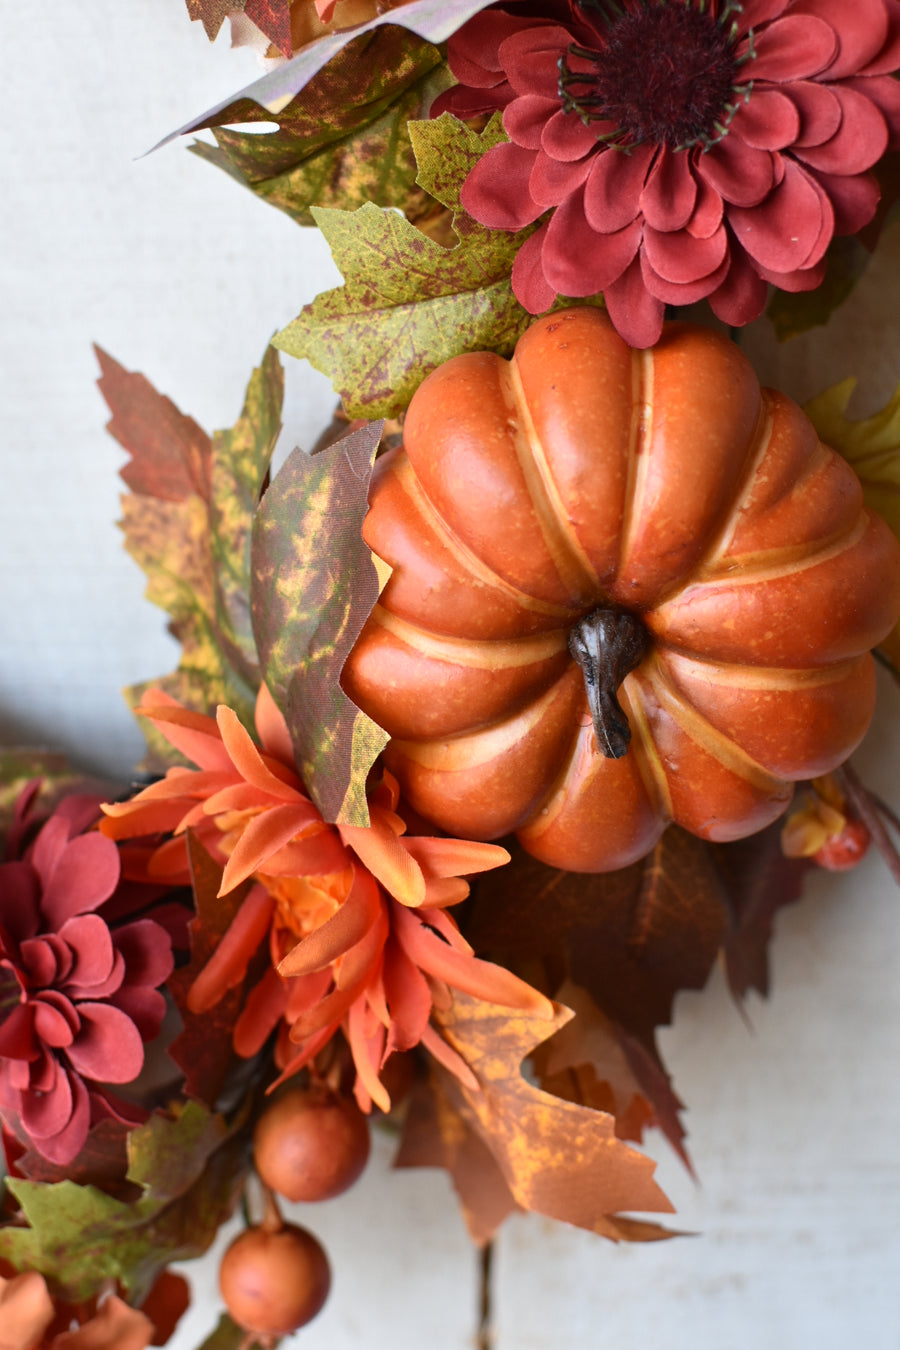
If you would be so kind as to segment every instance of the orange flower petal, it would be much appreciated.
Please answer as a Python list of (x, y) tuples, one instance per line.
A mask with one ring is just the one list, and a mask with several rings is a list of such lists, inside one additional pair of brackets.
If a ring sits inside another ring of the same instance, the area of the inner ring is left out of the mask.
[[(369, 1038), (365, 1034), (365, 1006), (362, 1000), (358, 1000), (350, 1009), (347, 1020), (347, 1036), (359, 1078), (370, 1098), (382, 1111), (387, 1112), (391, 1109), (390, 1097), (379, 1078), (376, 1066), (373, 1062)], [(377, 1046), (377, 1061), (381, 1060), (381, 1047)]]
[(273, 967), (269, 967), (258, 984), (251, 991), (233, 1029), (233, 1046), (236, 1053), (243, 1058), (251, 1058), (260, 1050), (286, 1010), (289, 994), (288, 986)]
[(390, 1017), (387, 1052), (410, 1050), (418, 1044), (430, 1017), (432, 1006), (431, 992), (427, 980), (398, 944), (392, 940), (386, 946), (383, 970), (383, 981)]
[(412, 907), (420, 905), (425, 899), (425, 880), (420, 867), (390, 828), (376, 825), (376, 818), (373, 813), (371, 827), (338, 825), (341, 837), (388, 892), (403, 904)]
[(336, 831), (330, 827), (324, 827), (314, 833), (289, 842), (268, 858), (264, 870), (270, 876), (328, 876), (345, 871), (352, 865), (352, 856), (345, 847)]
[(474, 1091), (480, 1091), (481, 1086), (473, 1071), (463, 1058), (441, 1037), (429, 1023), (423, 1032), (420, 1042), (439, 1063), (452, 1074), (465, 1086)]
[(257, 871), (264, 870), (266, 861), (297, 834), (307, 824), (307, 814), (304, 803), (291, 803), (270, 808), (258, 815), (250, 818), (243, 830), (229, 858), (224, 871), (219, 894), (224, 895)]
[(234, 766), (245, 780), (277, 799), (285, 801), (295, 801), (299, 794), (299, 780), (293, 770), (271, 759), (266, 763), (252, 739), (234, 712), (224, 704), (217, 708), (217, 721), (222, 740)]
[(124, 839), (175, 831), (192, 805), (192, 801), (143, 802), (136, 798), (129, 802), (104, 804), (100, 807), (105, 814), (99, 825), (100, 832), (110, 839)]
[(187, 1004), (190, 1011), (197, 1014), (205, 1012), (214, 1006), (229, 989), (237, 985), (244, 977), (248, 965), (262, 941), (268, 933), (275, 906), (274, 900), (262, 886), (256, 885), (251, 889), (209, 961), (194, 981), (188, 993)]
[(154, 723), (169, 742), (194, 764), (203, 769), (229, 772), (232, 766), (224, 748), (214, 719), (185, 708), (158, 689), (150, 689), (145, 692), (141, 705), (135, 711)]
[(474, 950), (468, 941), (464, 938), (452, 916), (446, 914), (440, 909), (423, 908), (420, 911), (422, 921), (439, 932), (453, 948), (468, 955), (474, 955)]
[(447, 877), (427, 880), (424, 905), (428, 907), (448, 907), (458, 904), (468, 896), (470, 889), (469, 883), (459, 877)]
[(267, 685), (263, 682), (260, 686), (257, 697), (255, 712), (255, 723), (261, 744), (265, 752), (286, 765), (294, 764), (295, 759), (293, 747), (288, 726)]
[(375, 881), (363, 869), (355, 867), (350, 890), (343, 904), (323, 925), (300, 942), (279, 963), (278, 970), (283, 977), (307, 974), (329, 965), (357, 945), (376, 923), (382, 911), (382, 903)]
[(418, 862), (427, 878), (460, 877), (496, 868), (510, 862), (510, 855), (506, 849), (500, 846), (486, 843), (450, 838), (419, 836), (405, 836), (402, 845)]

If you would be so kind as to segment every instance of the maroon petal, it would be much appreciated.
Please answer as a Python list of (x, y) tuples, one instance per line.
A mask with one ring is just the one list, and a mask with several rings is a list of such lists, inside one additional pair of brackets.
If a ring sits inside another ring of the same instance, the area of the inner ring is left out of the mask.
[(89, 989), (100, 985), (108, 979), (113, 969), (114, 951), (110, 932), (105, 922), (98, 915), (89, 914), (70, 919), (60, 928), (60, 935), (67, 943), (75, 960), (67, 984)]
[(17, 944), (37, 933), (40, 926), (40, 906), (41, 884), (39, 874), (29, 861), (14, 861), (0, 865), (0, 922), (4, 931), (3, 946), (8, 949), (10, 942)]
[(647, 224), (658, 230), (669, 232), (681, 229), (692, 216), (698, 193), (697, 183), (692, 170), (690, 155), (683, 151), (676, 151), (663, 146), (650, 170), (640, 197), (640, 206)]
[(631, 346), (642, 349), (654, 345), (661, 335), (664, 313), (664, 304), (648, 292), (644, 283), (639, 259), (635, 259), (620, 279), (607, 289), (604, 296), (610, 318), (619, 333)]
[(476, 163), (466, 179), (461, 191), (461, 200), (464, 210), (475, 219), (491, 228), (518, 230), (537, 219), (544, 209), (531, 198), (528, 188), (528, 181), (535, 158), (534, 153), (512, 144), (503, 144), (493, 148)]
[(731, 22), (735, 24), (736, 32), (742, 37), (746, 35), (750, 29), (758, 29), (762, 24), (780, 16), (788, 6), (791, 0), (744, 0), (743, 4), (733, 15)]
[(38, 1140), (59, 1134), (71, 1120), (74, 1104), (74, 1097), (70, 1074), (57, 1064), (53, 1083), (38, 1092), (28, 1092), (23, 1095), (22, 1108), (22, 1122), (29, 1135)]
[(81, 1031), (68, 1051), (68, 1058), (77, 1071), (84, 1076), (102, 1082), (125, 1083), (135, 1080), (143, 1065), (144, 1053), (140, 1035), (133, 1023), (125, 1013), (107, 1003), (80, 1003)]
[(838, 87), (834, 91), (841, 104), (843, 116), (840, 128), (832, 138), (822, 145), (798, 148), (794, 152), (798, 158), (811, 167), (828, 173), (847, 174), (861, 172), (873, 166), (884, 152), (888, 143), (888, 128), (883, 116), (870, 100), (853, 89)]
[(519, 95), (534, 94), (550, 99), (558, 99), (559, 61), (572, 41), (571, 34), (564, 28), (554, 25), (541, 27), (529, 27), (512, 34), (501, 43), (498, 55), (510, 83)]
[(590, 163), (590, 173), (585, 182), (584, 205), (585, 216), (592, 229), (601, 234), (615, 233), (636, 219), (639, 213), (639, 203), (647, 172), (656, 148), (647, 144), (628, 154), (610, 148), (596, 155)]
[(34, 1061), (40, 1052), (34, 1033), (34, 1003), (22, 1003), (15, 1006), (0, 1025), (0, 1057)]
[(542, 210), (557, 206), (582, 186), (591, 170), (595, 158), (589, 157), (574, 163), (559, 162), (540, 151), (535, 158), (534, 164), (529, 180), (528, 188), (531, 198), (541, 206)]
[(640, 245), (642, 230), (641, 222), (635, 221), (613, 234), (599, 234), (592, 230), (584, 216), (583, 189), (569, 198), (550, 218), (542, 256), (544, 274), (548, 283), (560, 294), (581, 298), (603, 291), (623, 273), (634, 257)]
[(693, 304), (707, 296), (717, 288), (728, 272), (729, 261), (726, 255), (714, 271), (695, 280), (685, 283), (673, 282), (655, 272), (644, 249), (641, 253), (642, 276), (645, 286), (649, 293), (665, 304), (680, 306)]
[(812, 14), (829, 24), (837, 35), (839, 43), (838, 52), (824, 73), (829, 81), (855, 74), (879, 55), (889, 35), (888, 16), (882, 0), (798, 0), (791, 9), (792, 14)]
[(482, 116), (488, 116), (495, 111), (503, 109), (516, 98), (515, 93), (505, 80), (495, 88), (483, 89), (474, 89), (462, 84), (455, 86), (439, 95), (432, 104), (430, 116), (435, 119), (446, 113), (452, 114), (462, 121)]
[(835, 221), (834, 230), (836, 235), (852, 235), (869, 223), (874, 215), (881, 196), (880, 186), (872, 174), (863, 174), (852, 176), (834, 176), (818, 173), (817, 178), (831, 200)]
[(550, 308), (556, 298), (556, 293), (544, 277), (542, 263), (542, 249), (548, 226), (544, 224), (520, 248), (514, 260), (511, 279), (513, 291), (520, 303), (530, 314), (541, 314)]
[(806, 292), (816, 289), (823, 280), (826, 265), (826, 261), (823, 257), (814, 267), (796, 269), (790, 272), (779, 273), (760, 266), (759, 273), (762, 278), (783, 290), (791, 292)]
[(45, 877), (41, 910), (49, 927), (58, 930), (69, 917), (95, 910), (114, 892), (120, 874), (120, 861), (117, 847), (113, 841), (97, 833), (75, 837), (59, 855), (49, 878)]
[(725, 201), (744, 207), (752, 207), (763, 201), (776, 182), (775, 158), (770, 151), (753, 149), (737, 136), (728, 135), (697, 159), (696, 173), (708, 182)]
[(503, 115), (503, 124), (509, 138), (516, 144), (524, 148), (536, 151), (541, 148), (541, 137), (545, 123), (559, 110), (559, 102), (532, 95), (528, 95), (515, 98), (507, 107)]
[(39, 988), (59, 983), (65, 979), (72, 965), (72, 957), (66, 942), (55, 933), (26, 940), (21, 944), (20, 951), (21, 966), (31, 988)]
[(800, 132), (800, 116), (796, 106), (788, 96), (776, 89), (753, 89), (748, 100), (740, 105), (730, 127), (729, 134), (737, 135), (754, 149), (777, 150), (792, 144)]
[(66, 1017), (49, 1003), (36, 999), (34, 1025), (36, 1034), (48, 1046), (55, 1049), (70, 1045), (73, 1039), (73, 1031)]
[(645, 226), (643, 246), (653, 271), (665, 280), (680, 285), (695, 282), (702, 278), (707, 278), (720, 267), (727, 254), (727, 234), (724, 225), (720, 225), (719, 229), (707, 238), (696, 238), (685, 231), (661, 232)]
[(598, 140), (596, 124), (584, 123), (576, 113), (567, 113), (557, 106), (557, 110), (544, 126), (541, 139), (541, 148), (554, 159), (570, 162), (582, 159), (601, 144)]
[(795, 140), (795, 146), (819, 145), (830, 139), (839, 129), (843, 115), (841, 104), (830, 87), (813, 81), (798, 81), (787, 88), (786, 93), (796, 105), (800, 116), (800, 129)]
[(143, 1042), (149, 1042), (158, 1034), (167, 1007), (165, 997), (159, 990), (145, 986), (124, 986), (112, 996), (112, 1005), (122, 1011), (136, 1027)]
[(900, 0), (884, 0), (888, 21), (888, 33), (881, 50), (876, 57), (857, 73), (867, 76), (878, 76), (895, 73), (900, 65)]
[(30, 859), (41, 878), (42, 884), (46, 886), (58, 861), (70, 838), (70, 828), (68, 822), (61, 816), (55, 815), (50, 817), (42, 828), (30, 852)]
[(788, 273), (797, 268), (812, 266), (822, 256), (833, 233), (834, 218), (832, 208), (825, 192), (806, 171), (791, 161), (786, 161), (784, 180), (769, 196), (764, 205), (754, 210), (733, 206), (727, 209), (727, 217), (739, 244), (763, 267), (775, 272)]
[(84, 1085), (76, 1075), (71, 1076), (71, 1085), (73, 1104), (68, 1121), (62, 1129), (51, 1136), (33, 1139), (34, 1146), (41, 1154), (53, 1163), (64, 1166), (73, 1160), (81, 1150), (87, 1138), (90, 1125), (90, 1098)]
[(706, 237), (714, 232), (719, 226), (723, 218), (724, 205), (720, 194), (701, 176), (698, 180), (698, 194), (694, 211), (686, 227), (690, 233), (698, 237)]
[(522, 27), (522, 18), (494, 9), (490, 9), (479, 14), (458, 30), (451, 38), (448, 45), (448, 58), (451, 70), (461, 83), (475, 85), (496, 81), (497, 77), (503, 75), (503, 68), (499, 56), (499, 48), (503, 41)]
[(127, 985), (132, 986), (137, 984), (158, 987), (170, 976), (174, 965), (171, 940), (168, 933), (152, 919), (139, 920), (116, 931), (113, 937), (114, 944), (125, 960)]
[(842, 90), (853, 90), (862, 95), (879, 109), (887, 124), (889, 132), (889, 149), (900, 149), (900, 81), (891, 77), (876, 77), (868, 79), (858, 79), (845, 81), (841, 86)]
[(119, 990), (125, 977), (125, 963), (120, 953), (116, 951), (113, 956), (113, 961), (108, 976), (103, 980), (88, 984), (78, 984), (70, 983), (66, 985), (66, 994), (80, 1004), (82, 1000), (104, 1000)]
[(768, 80), (776, 82), (789, 82), (814, 76), (825, 70), (838, 54), (839, 46), (837, 35), (829, 24), (815, 16), (804, 14), (795, 15), (792, 9), (790, 14), (777, 20), (755, 36), (754, 46), (757, 58), (749, 65), (748, 75), (753, 81)]
[(709, 297), (710, 306), (717, 317), (731, 327), (739, 327), (758, 318), (764, 310), (768, 295), (768, 285), (760, 276), (750, 259), (738, 248), (731, 248), (730, 253), (730, 267), (719, 287)]
[(48, 989), (41, 992), (39, 997), (41, 1002), (51, 1006), (66, 1019), (73, 1033), (77, 1032), (80, 1025), (80, 1020), (77, 1010), (69, 998), (59, 990)]

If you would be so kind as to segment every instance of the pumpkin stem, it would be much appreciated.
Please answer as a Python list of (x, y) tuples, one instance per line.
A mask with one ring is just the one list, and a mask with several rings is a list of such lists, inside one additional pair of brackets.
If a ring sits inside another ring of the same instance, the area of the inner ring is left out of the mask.
[(625, 755), (632, 736), (628, 720), (617, 700), (617, 692), (624, 679), (642, 660), (648, 645), (648, 632), (637, 616), (627, 611), (608, 608), (598, 608), (577, 623), (569, 634), (569, 650), (582, 671), (598, 749), (608, 758), (618, 759)]

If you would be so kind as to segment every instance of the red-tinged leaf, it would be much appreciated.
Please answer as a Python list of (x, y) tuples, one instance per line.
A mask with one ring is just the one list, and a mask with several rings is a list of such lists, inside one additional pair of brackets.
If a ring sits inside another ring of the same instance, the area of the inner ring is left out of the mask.
[(508, 1215), (519, 1208), (493, 1155), (479, 1132), (463, 1118), (450, 1102), (444, 1087), (444, 1075), (434, 1070), (427, 1079), (418, 1079), (411, 1091), (405, 1115), (401, 1143), (393, 1164), (396, 1168), (439, 1167), (448, 1172), (460, 1202), (463, 1215), (472, 1241), (481, 1247), (487, 1244)]
[(127, 1151), (127, 1138), (130, 1127), (127, 1123), (113, 1118), (107, 1118), (100, 1121), (90, 1130), (83, 1148), (75, 1158), (64, 1166), (52, 1163), (34, 1148), (28, 1149), (15, 1159), (11, 1172), (31, 1181), (49, 1183), (68, 1179), (83, 1185), (92, 1184), (113, 1195), (124, 1196), (130, 1189), (125, 1181), (128, 1164)]
[(516, 1202), (523, 1208), (582, 1227), (615, 1240), (662, 1238), (671, 1235), (658, 1224), (623, 1220), (622, 1210), (672, 1212), (672, 1206), (653, 1179), (655, 1163), (616, 1138), (614, 1117), (555, 1097), (528, 1083), (521, 1073), (522, 1062), (544, 1040), (568, 1021), (572, 1013), (560, 1007), (552, 1024), (457, 994), (450, 1008), (433, 1014), (442, 1036), (476, 1076), (478, 1088), (472, 1088), (445, 1074), (445, 1089), (457, 1110), (480, 1134), (493, 1155)]
[(282, 54), (289, 59), (293, 53), (291, 33), (291, 0), (245, 0), (242, 11)]
[(190, 1289), (186, 1280), (180, 1274), (165, 1269), (159, 1276), (141, 1306), (141, 1310), (152, 1322), (155, 1332), (153, 1343), (159, 1345), (165, 1345), (174, 1333), (175, 1327), (190, 1304)]
[(188, 843), (197, 917), (190, 923), (191, 963), (176, 970), (167, 984), (182, 1017), (183, 1029), (169, 1047), (169, 1055), (185, 1074), (184, 1092), (210, 1105), (214, 1104), (222, 1090), (234, 1061), (232, 1038), (235, 1024), (242, 1011), (246, 994), (246, 981), (228, 991), (213, 1008), (199, 1015), (193, 1014), (187, 1005), (190, 987), (206, 965), (237, 912), (251, 884), (246, 882), (224, 897), (217, 896), (223, 871), (198, 841), (189, 834)]
[(810, 859), (785, 857), (781, 844), (781, 821), (745, 840), (711, 847), (722, 878), (727, 907), (727, 928), (724, 936), (723, 951), (730, 989), (737, 999), (743, 999), (751, 988), (766, 996), (769, 991), (768, 946), (772, 935), (774, 919), (779, 909), (800, 899), (805, 879), (812, 865)]
[[(493, 0), (413, 0), (409, 3), (387, 10), (368, 22), (344, 30), (329, 33), (301, 49), (294, 57), (169, 135), (154, 148), (159, 148), (177, 137), (213, 124), (230, 105), (242, 99), (249, 99), (268, 111), (277, 114), (347, 45), (360, 35), (391, 25), (398, 25), (430, 43), (440, 45), (472, 16), (488, 6)], [(188, 0), (197, 5), (199, 18), (208, 7), (211, 21), (220, 20), (229, 11), (221, 6), (220, 0)], [(243, 3), (229, 4), (229, 9), (243, 9)]]
[(298, 772), (325, 820), (361, 826), (370, 824), (365, 789), (366, 776), (387, 740), (386, 734), (351, 702), (338, 684), (341, 669), (385, 581), (361, 537), (361, 524), (368, 506), (368, 479), (381, 432), (381, 424), (369, 424), (314, 457), (295, 449), (264, 496), (253, 523), (251, 604), (254, 631), (265, 681), (286, 719), (291, 735)]

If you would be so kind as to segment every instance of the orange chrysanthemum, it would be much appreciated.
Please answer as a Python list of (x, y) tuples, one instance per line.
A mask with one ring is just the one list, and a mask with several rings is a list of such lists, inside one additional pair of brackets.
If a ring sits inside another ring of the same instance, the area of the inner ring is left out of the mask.
[(191, 829), (224, 865), (221, 895), (250, 878), (256, 880), (219, 947), (190, 990), (189, 1008), (202, 1014), (242, 979), (260, 944), (268, 937), (272, 965), (249, 997), (235, 1029), (235, 1047), (244, 1055), (254, 1054), (277, 1026), (280, 1030), (277, 1057), (283, 1078), (304, 1066), (343, 1026), (357, 1069), (356, 1095), (363, 1108), (391, 1106), (379, 1072), (389, 1055), (421, 1043), (461, 1078), (470, 1070), (430, 1025), (432, 1007), (449, 1003), (453, 987), (492, 1002), (552, 1017), (552, 1005), (545, 997), (502, 968), (477, 959), (445, 908), (464, 899), (470, 889), (463, 876), (502, 865), (509, 855), (497, 845), (407, 834), (395, 781), (388, 772), (368, 794), (370, 826), (328, 825), (305, 792), (295, 769), (288, 730), (265, 685), (255, 709), (259, 748), (230, 709), (220, 705), (215, 719), (189, 711), (160, 691), (148, 691), (140, 710), (198, 768), (175, 768), (129, 801), (104, 806), (103, 832), (119, 840), (171, 833), (172, 838), (152, 850), (147, 865), (149, 875), (175, 881), (187, 876), (186, 830)]

